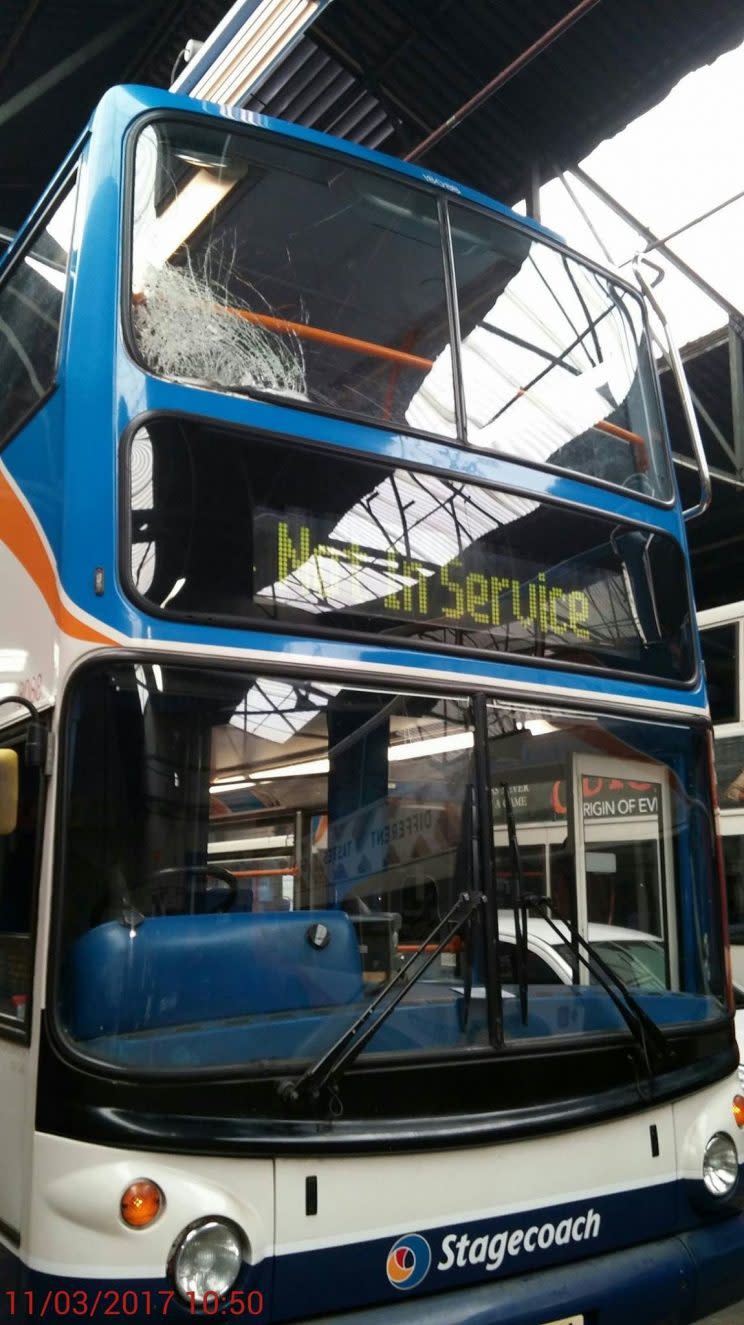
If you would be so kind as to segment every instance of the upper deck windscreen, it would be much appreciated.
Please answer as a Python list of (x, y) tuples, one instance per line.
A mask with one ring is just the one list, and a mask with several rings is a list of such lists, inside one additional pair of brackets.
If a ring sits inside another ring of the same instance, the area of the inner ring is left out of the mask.
[[(272, 138), (182, 121), (151, 124), (138, 134), (135, 153), (131, 289), (133, 342), (143, 363), (157, 374), (213, 389), (259, 394), (396, 429), (460, 440), (529, 462), (557, 466), (665, 500), (672, 493), (639, 301), (619, 284), (499, 218), (449, 200), (456, 300), (447, 296), (445, 208), (432, 190), (312, 149), (292, 147)], [(464, 407), (457, 418), (454, 382), (462, 376)], [(459, 318), (461, 346), (453, 345), (452, 328)]]
[(133, 269), (134, 333), (141, 356), (154, 371), (216, 388), (270, 392), (298, 403), (415, 430), (430, 427), (421, 393), (436, 359), (440, 361), (442, 403), (435, 430), (455, 437), (450, 334), (443, 255), (436, 198), (398, 181), (347, 166), (332, 156), (286, 148), (274, 140), (212, 131), (183, 123), (150, 126), (139, 137), (136, 153)]

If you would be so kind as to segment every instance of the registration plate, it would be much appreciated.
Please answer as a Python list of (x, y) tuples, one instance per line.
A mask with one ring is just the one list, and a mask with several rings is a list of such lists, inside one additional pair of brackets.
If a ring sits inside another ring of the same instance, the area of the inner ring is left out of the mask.
[(544, 1322), (544, 1325), (584, 1325), (584, 1314), (575, 1314), (569, 1317), (566, 1317), (548, 1322)]

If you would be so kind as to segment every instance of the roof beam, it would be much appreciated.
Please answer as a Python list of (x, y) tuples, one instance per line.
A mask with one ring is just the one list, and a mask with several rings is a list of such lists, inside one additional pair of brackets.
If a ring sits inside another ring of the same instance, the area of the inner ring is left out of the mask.
[(581, 167), (576, 165), (571, 168), (571, 173), (623, 220), (634, 229), (675, 267), (724, 310), (737, 327), (744, 330), (744, 317), (741, 311), (674, 252), (652, 231)]
[(0, 128), (61, 82), (68, 78), (78, 69), (113, 44), (128, 31), (153, 12), (149, 0), (119, 21), (73, 52), (0, 106)]
[(739, 475), (744, 475), (744, 348), (741, 337), (736, 327), (730, 322), (728, 331), (732, 413), (733, 423), (734, 463)]
[(4, 74), (10, 63), (12, 57), (40, 5), (43, 0), (29, 0), (25, 10), (18, 21), (5, 47), (0, 55), (0, 77)]

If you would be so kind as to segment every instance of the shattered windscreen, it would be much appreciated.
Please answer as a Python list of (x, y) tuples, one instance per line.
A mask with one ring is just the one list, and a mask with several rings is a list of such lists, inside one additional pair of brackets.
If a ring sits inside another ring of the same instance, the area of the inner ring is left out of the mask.
[(434, 431), (455, 436), (450, 335), (441, 238), (435, 197), (396, 181), (345, 165), (334, 157), (243, 134), (232, 134), (183, 122), (151, 125), (139, 135), (136, 152), (132, 288), (134, 337), (146, 366), (161, 374), (209, 387), (273, 395), (378, 422), (427, 429), (426, 408), (421, 389), (436, 359), (444, 379), (444, 414), (438, 414)]
[[(185, 120), (150, 124), (137, 137), (133, 187), (131, 323), (135, 349), (149, 371), (188, 384), (286, 402), (410, 432), (460, 440), (495, 453), (584, 475), (652, 497), (669, 499), (672, 487), (640, 299), (613, 279), (502, 219), (398, 177), (304, 145), (289, 145), (274, 135), (231, 131)], [(452, 251), (449, 282), (444, 256)]]

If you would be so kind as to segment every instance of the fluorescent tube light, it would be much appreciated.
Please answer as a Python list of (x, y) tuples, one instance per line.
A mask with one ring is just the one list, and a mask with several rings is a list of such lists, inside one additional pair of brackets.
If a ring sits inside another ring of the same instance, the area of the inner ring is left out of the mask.
[(463, 731), (444, 736), (391, 746), (388, 751), (388, 761), (395, 762), (453, 751), (472, 748), (474, 741), (473, 733), (469, 731)]
[[(190, 90), (190, 96), (229, 105), (239, 105), (252, 85), (272, 66), (291, 43), (314, 18), (318, 7), (318, 0), (263, 0), (215, 58), (207, 71)], [(208, 53), (209, 41), (199, 53), (200, 62)], [(219, 34), (218, 28), (214, 35), (216, 45)]]
[[(472, 731), (462, 731), (447, 735), (405, 743), (388, 747), (388, 762), (396, 762), (459, 750), (472, 748), (474, 740)], [(251, 770), (251, 779), (259, 781), (298, 776), (328, 774), (330, 767), (327, 757), (303, 762)]]
[(209, 788), (210, 794), (219, 794), (224, 791), (229, 791), (253, 786), (253, 782), (244, 778), (236, 777), (212, 783)]
[(134, 298), (143, 293), (146, 268), (161, 269), (182, 244), (188, 240), (234, 186), (235, 177), (217, 177), (203, 168), (185, 185), (159, 217), (153, 216), (135, 235), (135, 258), (132, 282)]
[(251, 851), (281, 849), (285, 851), (294, 846), (294, 836), (286, 835), (273, 835), (261, 837), (233, 839), (209, 843), (207, 850), (209, 856), (225, 855), (230, 856)]
[(251, 777), (257, 781), (306, 775), (329, 773), (329, 760), (326, 758), (307, 761), (299, 763), (251, 771)]

